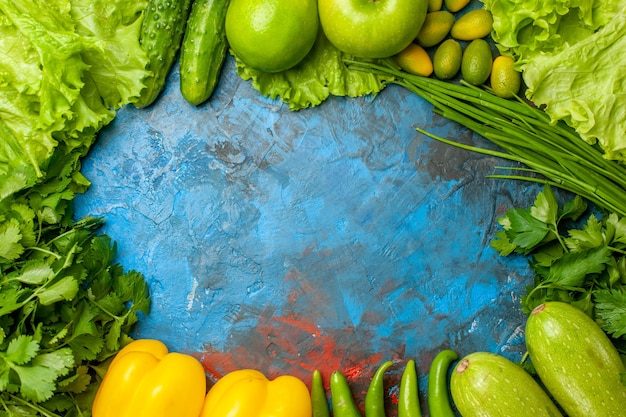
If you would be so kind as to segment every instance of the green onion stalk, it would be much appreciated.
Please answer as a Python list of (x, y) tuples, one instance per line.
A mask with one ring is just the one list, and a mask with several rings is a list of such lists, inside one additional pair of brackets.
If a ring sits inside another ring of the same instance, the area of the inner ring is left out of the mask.
[(496, 96), (488, 89), (471, 85), (463, 81), (456, 83), (410, 74), (392, 67), (373, 63), (348, 60), (348, 68), (394, 77), (391, 83), (397, 84), (420, 96), (434, 106), (434, 112), (471, 130), (496, 145), (501, 150), (496, 150), (465, 144), (438, 136), (419, 128), (417, 130), (428, 137), (459, 148), (520, 163), (518, 167), (495, 166), (499, 170), (508, 170), (508, 173), (489, 175), (490, 178), (522, 180), (549, 184), (581, 196), (600, 208), (626, 217), (626, 165), (607, 159), (597, 144), (593, 145), (586, 142), (569, 126), (561, 121), (553, 122), (545, 112), (520, 98), (507, 99)]

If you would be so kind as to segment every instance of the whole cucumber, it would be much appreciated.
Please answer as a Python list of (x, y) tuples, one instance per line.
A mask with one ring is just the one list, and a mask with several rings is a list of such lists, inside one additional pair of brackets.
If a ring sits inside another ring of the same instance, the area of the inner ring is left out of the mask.
[(225, 18), (230, 0), (195, 0), (189, 16), (182, 45), (180, 63), (180, 87), (182, 96), (192, 105), (198, 105), (208, 100), (216, 87), (222, 67), (228, 51), (228, 45), (225, 32)]
[(547, 394), (533, 378), (519, 365), (500, 355), (487, 352), (474, 352), (461, 359), (453, 370), (450, 381), (450, 388), (453, 401), (460, 414), (465, 417), (563, 417)]
[(547, 389), (570, 417), (586, 416), (603, 417), (622, 416), (626, 415), (626, 386), (621, 382), (620, 374), (626, 371), (618, 352), (608, 337), (594, 321), (581, 310), (567, 303), (561, 302), (547, 302), (535, 308), (528, 317), (526, 327), (526, 344), (530, 358), (540, 378)]
[(192, 0), (148, 0), (141, 29), (140, 40), (142, 47), (147, 54), (149, 59), (147, 68), (152, 74), (144, 81), (146, 86), (142, 91), (138, 100), (134, 103), (136, 107), (141, 108), (148, 106), (154, 102), (164, 87), (167, 76), (173, 64), (181, 44)]

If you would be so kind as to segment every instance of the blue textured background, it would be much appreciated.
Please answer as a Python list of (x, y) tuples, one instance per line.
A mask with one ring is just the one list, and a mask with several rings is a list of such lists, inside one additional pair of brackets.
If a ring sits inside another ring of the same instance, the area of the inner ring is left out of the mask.
[(378, 96), (353, 99), (333, 97), (318, 107), (292, 113), (282, 102), (266, 99), (235, 74), (234, 62), (229, 56), (217, 91), (209, 102), (195, 109), (183, 100), (178, 89), (178, 66), (173, 69), (162, 97), (149, 109), (124, 108), (102, 133), (82, 169), (93, 186), (77, 199), (77, 215), (105, 216), (104, 231), (117, 242), (121, 265), (142, 272), (149, 281), (153, 302), (152, 312), (141, 320), (133, 336), (162, 339), (172, 350), (188, 352), (200, 358), (214, 379), (235, 368), (253, 367), (273, 376), (288, 372), (309, 381), (311, 370), (320, 369), (326, 378), (335, 368), (347, 373), (360, 405), (369, 379), (382, 360), (393, 359), (398, 364), (389, 371), (387, 386), (393, 400), (405, 361), (416, 359), (424, 399), (429, 362), (440, 349), (452, 348), (462, 355), (479, 350), (497, 352), (517, 361), (523, 351), (523, 317), (518, 298), (531, 278), (524, 259), (499, 257), (488, 245), (498, 227), (495, 219), (513, 206), (528, 205), (538, 189), (525, 184), (485, 178), (501, 161), (440, 144), (415, 132), (416, 125), (441, 135), (484, 144), (482, 139), (437, 116), (422, 99), (392, 85)]

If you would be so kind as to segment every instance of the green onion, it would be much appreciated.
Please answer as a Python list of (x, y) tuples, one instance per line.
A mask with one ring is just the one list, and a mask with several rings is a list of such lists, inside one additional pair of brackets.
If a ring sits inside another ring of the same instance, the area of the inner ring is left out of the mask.
[(391, 83), (395, 83), (420, 96), (433, 105), (436, 113), (469, 129), (496, 145), (501, 150), (495, 150), (464, 144), (432, 134), (420, 128), (416, 129), (431, 138), (456, 147), (520, 163), (522, 167), (495, 166), (500, 170), (509, 170), (509, 173), (490, 175), (490, 178), (521, 180), (544, 183), (566, 190), (587, 199), (598, 207), (626, 217), (626, 166), (606, 158), (598, 146), (587, 143), (570, 127), (561, 121), (554, 123), (545, 112), (527, 103), (519, 97), (515, 100), (500, 98), (489, 91), (461, 81), (459, 84), (410, 74), (392, 67), (357, 61), (346, 61), (350, 69), (366, 71), (376, 74), (393, 76)]

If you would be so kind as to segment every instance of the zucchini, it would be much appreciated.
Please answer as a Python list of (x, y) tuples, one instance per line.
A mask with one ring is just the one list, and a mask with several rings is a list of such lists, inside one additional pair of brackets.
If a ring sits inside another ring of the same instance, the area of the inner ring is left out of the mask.
[(221, 70), (228, 51), (228, 44), (225, 32), (225, 18), (230, 0), (194, 0), (185, 32), (180, 57), (180, 88), (182, 96), (192, 105), (198, 105), (209, 99), (217, 84)]
[(463, 417), (563, 417), (558, 409), (535, 379), (519, 365), (502, 356), (487, 352), (475, 352), (466, 356), (458, 362), (452, 373), (450, 381), (450, 389), (454, 404)]
[(146, 107), (154, 102), (164, 87), (167, 76), (173, 64), (181, 44), (192, 0), (148, 0), (140, 34), (140, 44), (148, 56), (149, 62), (146, 69), (153, 73), (144, 81), (146, 86), (142, 91), (140, 96), (134, 104), (138, 108)]
[(626, 386), (622, 383), (620, 373), (626, 372), (624, 365), (616, 348), (595, 321), (581, 310), (567, 303), (552, 301), (540, 305), (533, 310), (527, 319), (526, 330), (526, 343), (530, 359), (545, 387), (570, 417), (586, 416), (603, 417), (626, 415)]

